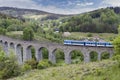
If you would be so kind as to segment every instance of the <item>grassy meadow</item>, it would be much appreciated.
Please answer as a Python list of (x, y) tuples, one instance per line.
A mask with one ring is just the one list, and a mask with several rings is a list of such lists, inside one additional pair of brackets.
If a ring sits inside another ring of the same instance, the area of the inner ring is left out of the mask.
[(106, 41), (110, 41), (114, 39), (117, 35), (118, 34), (110, 33), (91, 33), (77, 32), (72, 32), (70, 36), (68, 36), (76, 39), (87, 38), (93, 38), (91, 37), (96, 38), (100, 38), (105, 40)]
[(38, 70), (32, 70), (28, 72), (27, 72), (23, 75), (19, 76), (15, 78), (7, 79), (10, 80), (119, 80), (120, 78), (120, 71), (119, 73), (120, 68), (119, 68), (116, 66), (114, 66), (118, 64), (117, 63), (116, 61), (107, 60), (103, 60), (105, 61), (97, 62), (85, 63), (77, 64), (63, 65), (65, 66), (51, 67), (46, 69)]

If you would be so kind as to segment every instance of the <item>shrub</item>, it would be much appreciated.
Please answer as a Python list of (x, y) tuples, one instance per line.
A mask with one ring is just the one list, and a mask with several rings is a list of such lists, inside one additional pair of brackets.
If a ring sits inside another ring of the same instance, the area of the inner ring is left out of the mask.
[(103, 74), (103, 70), (99, 68), (97, 68), (96, 70), (95, 68), (95, 73), (93, 73), (97, 76), (99, 76)]
[(9, 57), (5, 56), (5, 54), (2, 50), (0, 53), (0, 79), (4, 79), (12, 77), (17, 76), (20, 74), (21, 74), (21, 69), (17, 62), (15, 61), (17, 61), (15, 56), (11, 53)]
[(32, 69), (31, 65), (25, 64), (22, 66), (22, 71), (24, 72), (28, 71)]
[(2, 28), (0, 28), (0, 34), (2, 35), (6, 35), (7, 30)]
[(39, 62), (37, 66), (38, 69), (44, 69), (50, 66), (51, 66), (52, 63), (50, 61), (46, 60), (43, 60), (39, 61)]
[(24, 63), (30, 65), (32, 69), (36, 69), (37, 67), (38, 62), (34, 59), (32, 59), (27, 61)]
[(117, 61), (118, 62), (118, 66), (120, 69), (120, 55), (115, 55), (112, 59)]
[(89, 34), (88, 32), (87, 37), (92, 37), (93, 36), (90, 32)]

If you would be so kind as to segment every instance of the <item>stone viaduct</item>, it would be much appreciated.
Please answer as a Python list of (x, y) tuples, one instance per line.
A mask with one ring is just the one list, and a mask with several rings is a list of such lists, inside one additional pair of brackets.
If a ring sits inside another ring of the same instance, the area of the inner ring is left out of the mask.
[(84, 57), (84, 62), (89, 62), (90, 60), (90, 52), (93, 51), (97, 52), (98, 54), (98, 60), (101, 60), (101, 54), (104, 52), (108, 52), (110, 54), (110, 58), (114, 52), (113, 48), (101, 47), (94, 47), (78, 46), (66, 46), (62, 44), (50, 43), (46, 43), (31, 41), (25, 41), (14, 39), (8, 37), (2, 36), (0, 36), (0, 43), (4, 50), (7, 56), (8, 54), (9, 56), (9, 51), (10, 53), (9, 49), (12, 49), (15, 53), (17, 57), (19, 63), (21, 64), (28, 60), (30, 60), (32, 57), (31, 51), (31, 47), (33, 46), (35, 50), (35, 56), (38, 62), (39, 61), (44, 58), (42, 57), (42, 53), (41, 49), (43, 48), (46, 48), (48, 50), (49, 54), (48, 54), (49, 56), (48, 57), (49, 61), (53, 62), (51, 63), (56, 63), (56, 57), (55, 52), (57, 49), (61, 49), (64, 53), (64, 55), (65, 63), (70, 64), (71, 62), (71, 53), (73, 50), (77, 50), (81, 51)]

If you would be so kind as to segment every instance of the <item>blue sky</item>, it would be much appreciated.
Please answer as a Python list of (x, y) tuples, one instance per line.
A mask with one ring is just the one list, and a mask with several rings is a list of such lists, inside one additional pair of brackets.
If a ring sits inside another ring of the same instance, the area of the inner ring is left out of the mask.
[(45, 11), (53, 13), (64, 14), (77, 14), (90, 11), (100, 8), (103, 8), (111, 6), (120, 6), (120, 0), (0, 0), (0, 7), (6, 6), (9, 7), (14, 7), (23, 8), (32, 9), (36, 9)]

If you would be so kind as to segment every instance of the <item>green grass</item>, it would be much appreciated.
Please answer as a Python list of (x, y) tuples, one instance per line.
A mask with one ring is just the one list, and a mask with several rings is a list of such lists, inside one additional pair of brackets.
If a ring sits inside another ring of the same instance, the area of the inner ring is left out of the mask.
[(35, 19), (35, 20), (43, 18), (47, 16), (48, 15), (38, 15), (31, 14), (27, 15), (23, 15), (24, 18), (31, 19)]
[(85, 80), (120, 80), (120, 68), (116, 67), (118, 66), (114, 66), (107, 69), (104, 69), (104, 72), (103, 70), (101, 75), (97, 75), (97, 76), (94, 74), (89, 75), (85, 76)]
[(23, 31), (10, 31), (12, 32), (7, 32), (7, 35), (16, 35), (14, 34), (19, 35), (23, 35)]
[[(28, 72), (22, 76), (21, 76), (14, 78), (8, 80), (119, 80), (120, 78), (119, 74), (120, 76), (120, 68), (116, 67), (115, 70), (113, 66), (112, 68), (112, 66), (117, 64), (117, 62), (109, 60), (105, 60), (107, 61), (95, 62), (88, 63), (86, 64), (87, 63), (76, 64), (66, 65), (57, 67), (53, 67), (45, 69), (39, 70), (33, 70), (29, 72)], [(102, 79), (104, 78), (108, 77), (107, 78), (109, 79)]]
[[(72, 32), (70, 36), (68, 36), (76, 39), (87, 38), (85, 37), (90, 38), (95, 37), (93, 38), (97, 37), (95, 38), (101, 38), (105, 40), (106, 41), (110, 41), (116, 37), (117, 35), (118, 34), (110, 33), (91, 33), (77, 32)], [(88, 34), (92, 34), (92, 37), (88, 37)]]
[(23, 31), (10, 31), (12, 32), (7, 32), (6, 35), (10, 37), (18, 39), (22, 39)]

